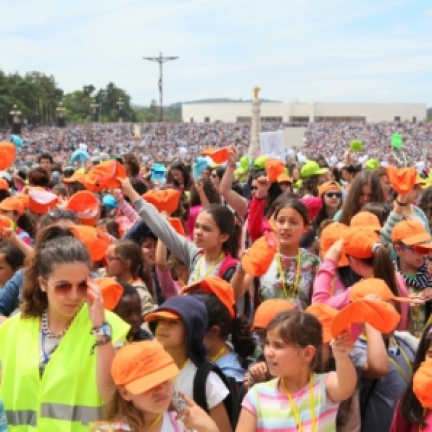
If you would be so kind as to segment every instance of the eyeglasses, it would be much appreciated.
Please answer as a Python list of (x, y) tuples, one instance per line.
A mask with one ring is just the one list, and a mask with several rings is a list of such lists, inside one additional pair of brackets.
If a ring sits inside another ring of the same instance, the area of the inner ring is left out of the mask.
[[(69, 295), (72, 290), (74, 286), (72, 283), (64, 281), (65, 282), (60, 282), (55, 285), (54, 286), (55, 293), (59, 295)], [(82, 295), (86, 295), (87, 294), (88, 286), (87, 281), (83, 281), (76, 285), (76, 287), (78, 294)]]
[(340, 198), (342, 197), (342, 193), (340, 192), (327, 192), (325, 193), (326, 197), (330, 198), (337, 197), (335, 198)]
[(259, 189), (258, 188), (257, 186), (251, 186), (250, 190), (251, 188), (251, 191), (255, 191)]

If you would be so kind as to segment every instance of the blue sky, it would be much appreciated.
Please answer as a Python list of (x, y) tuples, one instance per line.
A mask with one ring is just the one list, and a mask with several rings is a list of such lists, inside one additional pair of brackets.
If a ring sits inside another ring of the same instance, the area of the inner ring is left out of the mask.
[(425, 102), (432, 107), (432, 2), (428, 0), (267, 0), (73, 0), (15, 0), (0, 3), (0, 38), (1, 68), (6, 72), (25, 72), (35, 70), (54, 75), (59, 85), (67, 92), (92, 84), (99, 88), (111, 81), (127, 90), (135, 104), (147, 104), (158, 97), (158, 65), (142, 60), (143, 56), (157, 56), (161, 50), (165, 55), (180, 56), (178, 60), (167, 63), (164, 69), (165, 103), (215, 97), (251, 99), (251, 88), (257, 84), (262, 88), (261, 97), (288, 102), (295, 98), (306, 102), (312, 99), (323, 102)]

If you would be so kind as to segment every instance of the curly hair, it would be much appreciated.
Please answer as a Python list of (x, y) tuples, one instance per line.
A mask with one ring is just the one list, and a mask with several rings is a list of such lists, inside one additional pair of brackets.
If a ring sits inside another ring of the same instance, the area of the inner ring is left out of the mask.
[[(210, 204), (220, 204), (221, 202), (220, 195), (214, 186), (210, 179), (203, 179), (202, 181), (203, 185), (203, 189), (206, 196)], [(201, 203), (199, 195), (195, 184), (193, 184), (190, 189), (190, 197), (189, 199), (191, 207), (200, 205)]]

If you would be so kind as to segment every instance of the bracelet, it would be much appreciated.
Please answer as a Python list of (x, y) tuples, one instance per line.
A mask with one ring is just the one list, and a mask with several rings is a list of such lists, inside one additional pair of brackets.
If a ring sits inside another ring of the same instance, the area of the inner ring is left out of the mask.
[(111, 343), (112, 340), (110, 336), (108, 336), (103, 339), (104, 340), (99, 340), (95, 342), (95, 343), (92, 347), (90, 353), (90, 355), (93, 355), (95, 351), (95, 348), (106, 345)]
[(112, 333), (112, 329), (111, 325), (107, 322), (106, 321), (101, 324), (101, 325), (97, 327), (93, 327), (89, 334), (91, 334), (96, 337), (101, 336), (111, 337)]
[(397, 200), (396, 199), (396, 203), (400, 206), (404, 207), (408, 205), (407, 204), (406, 202), (404, 203), (402, 203)]

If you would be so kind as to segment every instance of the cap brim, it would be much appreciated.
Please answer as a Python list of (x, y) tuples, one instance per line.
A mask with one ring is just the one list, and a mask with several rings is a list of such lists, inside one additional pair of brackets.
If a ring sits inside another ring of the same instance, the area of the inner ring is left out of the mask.
[(426, 232), (424, 232), (401, 240), (402, 243), (409, 246), (421, 244), (426, 243), (431, 241), (432, 239), (431, 235)]
[(144, 376), (124, 386), (131, 393), (135, 395), (141, 394), (155, 387), (168, 380), (172, 379), (178, 375), (179, 370), (174, 362), (150, 374)]
[(166, 310), (160, 310), (149, 314), (145, 316), (144, 320), (147, 322), (152, 322), (156, 321), (161, 318), (163, 318), (177, 320), (181, 319), (180, 315), (172, 311)]
[(432, 242), (428, 243), (426, 243), (418, 245), (414, 245), (413, 247), (415, 252), (422, 255), (428, 255), (432, 249)]

